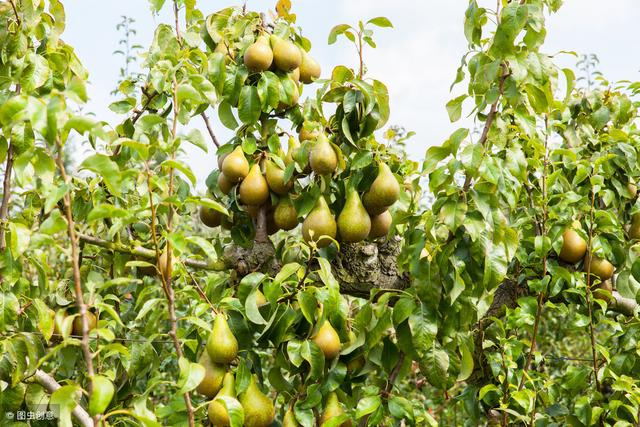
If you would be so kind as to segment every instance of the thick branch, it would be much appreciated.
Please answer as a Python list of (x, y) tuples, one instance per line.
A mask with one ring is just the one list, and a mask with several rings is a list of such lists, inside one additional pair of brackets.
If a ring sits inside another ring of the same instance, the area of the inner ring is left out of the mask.
[[(150, 249), (140, 246), (135, 246), (131, 247), (123, 244), (108, 241), (92, 236), (84, 234), (78, 234), (79, 239), (83, 242), (91, 245), (101, 247), (116, 252), (128, 254), (137, 257), (155, 261), (156, 259), (156, 254), (155, 250)], [(215, 271), (224, 271), (229, 269), (224, 261), (218, 260), (211, 262), (185, 259), (187, 260), (180, 260), (187, 266), (196, 269)]]
[[(50, 393), (52, 393), (61, 388), (60, 384), (51, 376), (43, 371), (39, 369), (34, 374), (35, 381), (43, 387)], [(83, 407), (78, 404), (72, 411), (72, 414), (80, 424), (84, 427), (93, 427), (94, 425), (93, 421), (90, 416)]]

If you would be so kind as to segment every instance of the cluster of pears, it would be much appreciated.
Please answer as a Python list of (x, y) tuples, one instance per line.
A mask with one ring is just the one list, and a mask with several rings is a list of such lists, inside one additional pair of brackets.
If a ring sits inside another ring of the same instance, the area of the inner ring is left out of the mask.
[(574, 264), (584, 259), (584, 271), (597, 276), (601, 281), (600, 287), (611, 291), (611, 283), (610, 281), (613, 276), (615, 269), (613, 264), (607, 260), (588, 253), (588, 245), (584, 238), (572, 228), (567, 228), (563, 234), (563, 242), (561, 250), (558, 255), (560, 259), (568, 263)]
[(241, 405), (244, 412), (244, 427), (266, 427), (271, 425), (275, 418), (275, 410), (273, 402), (260, 390), (253, 376), (248, 387), (238, 400), (235, 389), (235, 374), (229, 369), (229, 365), (238, 355), (238, 343), (229, 326), (224, 314), (218, 313), (215, 318), (212, 331), (207, 342), (205, 350), (200, 357), (199, 362), (205, 369), (205, 376), (197, 388), (198, 392), (212, 399), (208, 407), (208, 416), (213, 426), (219, 427), (230, 426), (230, 420), (227, 408), (227, 403), (236, 401), (237, 405)]
[[(303, 222), (302, 231), (305, 241), (315, 241), (320, 248), (330, 245), (332, 239), (338, 238), (342, 242), (353, 243), (362, 241), (368, 238), (373, 239), (385, 236), (389, 231), (392, 221), (392, 217), (388, 209), (398, 200), (400, 192), (400, 186), (387, 164), (380, 162), (378, 166), (378, 173), (370, 188), (361, 198), (356, 189), (348, 188), (344, 205), (336, 221), (323, 195), (318, 199), (315, 206)], [(311, 168), (315, 170), (313, 159), (317, 149), (314, 147), (310, 153)], [(316, 159), (315, 165), (323, 163)]]
[(274, 34), (262, 34), (245, 50), (243, 61), (246, 67), (252, 72), (263, 72), (271, 69), (285, 73), (289, 73), (295, 82), (310, 83), (319, 78), (321, 73), (321, 68), (318, 62), (313, 59), (304, 49), (302, 49), (290, 40), (282, 38)]

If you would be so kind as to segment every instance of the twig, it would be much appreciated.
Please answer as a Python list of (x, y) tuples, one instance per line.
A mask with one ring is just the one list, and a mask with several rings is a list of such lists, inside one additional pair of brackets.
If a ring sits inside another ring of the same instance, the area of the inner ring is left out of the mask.
[[(70, 240), (71, 250), (71, 258), (76, 304), (80, 314), (82, 326), (82, 333), (81, 346), (87, 368), (87, 373), (89, 380), (87, 390), (90, 397), (92, 393), (92, 379), (94, 375), (93, 358), (89, 343), (89, 330), (87, 314), (87, 307), (84, 301), (80, 271), (78, 241), (75, 230), (75, 226), (72, 212), (70, 190), (63, 195), (63, 201), (67, 222), (67, 233)], [(71, 181), (66, 171), (62, 157), (63, 151), (62, 145), (58, 137), (56, 141), (57, 154), (56, 159), (59, 171), (64, 182), (68, 185)]]
[(600, 389), (598, 377), (598, 363), (596, 349), (595, 333), (594, 329), (593, 320), (591, 294), (591, 261), (593, 257), (592, 249), (593, 239), (595, 197), (595, 193), (592, 187), (591, 192), (591, 196), (590, 219), (588, 241), (588, 251), (589, 261), (587, 264), (587, 270), (586, 291), (585, 296), (588, 309), (590, 338), (593, 362), (594, 380), (595, 380), (596, 390), (599, 391)]
[(216, 136), (214, 133), (211, 125), (208, 118), (204, 112), (200, 114), (204, 121), (209, 134), (215, 146), (219, 148), (221, 146), (220, 145)]
[[(132, 247), (119, 243), (111, 242), (89, 235), (79, 233), (78, 236), (80, 240), (88, 244), (121, 253), (123, 253), (150, 260), (156, 260), (157, 256), (155, 250), (146, 248), (141, 246), (136, 246)], [(207, 262), (187, 259), (180, 261), (185, 265), (195, 269), (215, 271), (226, 271), (228, 268), (224, 261), (220, 260), (212, 262)]]
[[(34, 375), (35, 381), (43, 387), (50, 393), (52, 393), (61, 388), (60, 384), (51, 376), (43, 371), (37, 368)], [(72, 414), (80, 424), (84, 427), (93, 427), (94, 423), (90, 416), (84, 408), (78, 403), (72, 411)]]
[(19, 16), (18, 13), (14, 0), (9, 0), (9, 4), (10, 3), (17, 21), (18, 25), (21, 25), (21, 21)]

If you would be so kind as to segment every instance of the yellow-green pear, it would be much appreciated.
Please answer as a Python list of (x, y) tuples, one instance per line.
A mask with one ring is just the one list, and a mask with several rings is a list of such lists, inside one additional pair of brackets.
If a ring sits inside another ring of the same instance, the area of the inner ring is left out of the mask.
[(227, 152), (227, 153), (222, 154), (217, 157), (217, 161), (218, 169), (221, 170), (222, 170), (222, 166), (224, 161), (226, 158), (230, 153)]
[(239, 182), (248, 175), (250, 168), (249, 163), (245, 156), (241, 146), (237, 146), (229, 155), (227, 155), (222, 164), (222, 172), (229, 181), (233, 183)]
[(389, 232), (393, 219), (391, 213), (387, 210), (386, 210), (380, 214), (371, 217), (371, 228), (368, 238), (373, 239), (386, 236)]
[(226, 373), (226, 369), (224, 365), (218, 364), (212, 361), (209, 356), (208, 352), (206, 349), (202, 353), (198, 361), (198, 363), (205, 368), (205, 376), (196, 389), (198, 393), (211, 398), (215, 397), (222, 387), (223, 379)]
[(284, 72), (288, 72), (292, 71), (300, 66), (302, 61), (302, 56), (299, 48), (292, 42), (275, 35), (271, 35), (270, 40), (273, 53), (273, 61), (278, 69)]
[(226, 41), (223, 40), (219, 43), (218, 43), (214, 49), (215, 54), (216, 53), (220, 53), (224, 55), (225, 55), (225, 63), (229, 63), (230, 61), (234, 59), (235, 55), (233, 51), (231, 50), (226, 42)]
[(632, 216), (632, 222), (629, 228), (628, 234), (630, 239), (635, 240), (640, 239), (640, 213), (637, 213)]
[(309, 161), (311, 168), (316, 174), (323, 175), (330, 174), (334, 172), (337, 166), (338, 162), (337, 154), (326, 136), (321, 132), (312, 147), (309, 154)]
[(587, 254), (585, 258), (584, 271), (594, 275), (598, 276), (603, 282), (612, 278), (614, 273), (615, 267), (607, 260), (594, 255)]
[(312, 339), (313, 342), (320, 347), (326, 358), (328, 360), (334, 359), (340, 353), (341, 345), (339, 336), (330, 323), (331, 322), (325, 320), (321, 327)]
[(208, 417), (214, 427), (226, 427), (230, 426), (230, 421), (228, 412), (225, 405), (219, 397), (226, 397), (235, 400), (239, 406), (240, 404), (235, 397), (235, 379), (232, 372), (227, 372), (224, 377), (223, 382), (223, 386), (214, 399), (209, 403), (208, 410)]
[(157, 265), (158, 269), (162, 276), (167, 282), (173, 275), (173, 271), (176, 261), (175, 257), (172, 253), (170, 264), (168, 261), (169, 255), (166, 247), (161, 253), (158, 259)]
[(206, 344), (206, 348), (210, 358), (213, 362), (223, 364), (229, 364), (236, 358), (238, 351), (238, 343), (227, 322), (225, 315), (219, 312), (215, 317), (212, 331)]
[(222, 214), (218, 211), (212, 208), (204, 206), (201, 206), (199, 210), (199, 216), (202, 223), (206, 226), (212, 228), (218, 227), (221, 223), (222, 218)]
[[(373, 207), (388, 207), (394, 204), (398, 200), (400, 192), (400, 186), (398, 182), (387, 164), (380, 161), (377, 176), (367, 193), (367, 204)], [(377, 213), (369, 212), (376, 215)]]
[(266, 36), (262, 35), (251, 45), (246, 50), (244, 56), (244, 64), (250, 71), (257, 72), (267, 71), (270, 68), (273, 61), (273, 52), (270, 47), (269, 40)]
[(293, 411), (290, 407), (286, 412), (283, 418), (282, 427), (300, 427), (300, 425), (296, 419)]
[(296, 150), (300, 147), (300, 143), (292, 136), (289, 136), (288, 141), (287, 153), (286, 154), (284, 160), (284, 162), (287, 166), (295, 161), (294, 158), (294, 154)]
[(273, 215), (275, 224), (278, 228), (286, 231), (294, 229), (298, 224), (297, 212), (291, 201), (288, 197), (282, 197), (278, 202), (274, 211)]
[(249, 174), (244, 179), (240, 185), (239, 192), (241, 202), (248, 205), (261, 206), (269, 199), (269, 189), (268, 184), (261, 171), (259, 164), (254, 164), (251, 168)]
[(577, 232), (572, 229), (567, 229), (563, 234), (563, 244), (559, 254), (559, 258), (564, 261), (570, 263), (576, 263), (585, 256), (587, 249), (587, 243)]
[(252, 376), (248, 387), (241, 397), (240, 402), (244, 411), (244, 427), (266, 427), (271, 426), (275, 418), (275, 410), (273, 402), (263, 393), (257, 385), (253, 376)]
[(289, 74), (290, 77), (297, 83), (301, 82), (300, 81), (300, 68), (296, 68), (291, 72)]
[[(73, 325), (72, 329), (73, 335), (82, 336), (82, 317), (79, 313), (73, 320)], [(97, 327), (97, 318), (95, 314), (87, 309), (86, 313), (88, 328), (89, 332)]]
[(327, 238), (321, 238), (321, 236), (327, 236), (332, 238), (336, 238), (337, 226), (336, 221), (327, 204), (323, 196), (320, 196), (313, 209), (307, 216), (302, 225), (302, 231), (303, 237), (306, 242), (315, 241), (318, 247), (327, 247), (331, 242), (331, 240)]
[[(321, 422), (320, 426), (323, 427), (325, 426), (334, 418), (342, 416), (345, 412), (335, 392), (331, 392), (328, 396), (323, 413), (321, 418)], [(350, 427), (352, 421), (348, 420), (342, 423), (337, 427)]]
[(300, 80), (305, 84), (311, 83), (320, 77), (321, 73), (321, 68), (318, 62), (309, 55), (306, 51), (302, 51), (302, 61), (300, 67)]
[(293, 186), (293, 181), (294, 180), (290, 179), (285, 183), (284, 179), (285, 171), (279, 167), (271, 160), (266, 160), (266, 178), (269, 188), (277, 194), (282, 195), (286, 195)]
[(339, 216), (337, 222), (339, 237), (341, 241), (350, 243), (362, 241), (368, 237), (371, 229), (371, 220), (361, 201), (360, 197), (355, 189), (349, 189), (344, 207)]
[(114, 385), (109, 378), (101, 375), (95, 375), (91, 378), (92, 386), (92, 392), (89, 399), (88, 411), (90, 415), (94, 416), (105, 412), (112, 400), (115, 392), (115, 388)]
[(235, 183), (230, 180), (224, 173), (220, 172), (218, 175), (217, 181), (217, 185), (220, 190), (223, 194), (228, 195), (234, 187)]
[(319, 124), (318, 126), (317, 123), (305, 121), (301, 127), (299, 134), (299, 138), (301, 142), (307, 141), (316, 140), (320, 134)]

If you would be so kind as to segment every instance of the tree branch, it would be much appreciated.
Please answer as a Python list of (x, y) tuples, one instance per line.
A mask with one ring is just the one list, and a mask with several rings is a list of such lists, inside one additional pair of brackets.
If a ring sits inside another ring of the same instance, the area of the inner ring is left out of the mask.
[[(61, 388), (60, 384), (51, 376), (43, 371), (39, 369), (37, 369), (34, 375), (35, 381), (47, 390), (50, 394)], [(93, 427), (94, 425), (93, 421), (90, 416), (84, 408), (78, 403), (75, 408), (72, 410), (72, 414), (80, 424), (84, 427)]]
[[(63, 201), (67, 224), (67, 233), (70, 240), (71, 252), (71, 258), (76, 304), (79, 310), (82, 326), (82, 333), (81, 346), (87, 368), (87, 375), (89, 379), (87, 390), (90, 398), (93, 392), (92, 381), (94, 376), (93, 357), (90, 347), (89, 340), (89, 330), (87, 314), (87, 307), (84, 301), (80, 270), (78, 240), (76, 235), (74, 221), (72, 212), (70, 190), (63, 195)], [(68, 185), (71, 181), (66, 171), (62, 157), (63, 149), (59, 137), (56, 141), (57, 154), (56, 160), (59, 171), (64, 182)]]
[(218, 141), (216, 136), (213, 131), (212, 127), (208, 118), (204, 112), (200, 114), (203, 119), (206, 126), (208, 132), (215, 146), (219, 148), (220, 146), (219, 141)]

